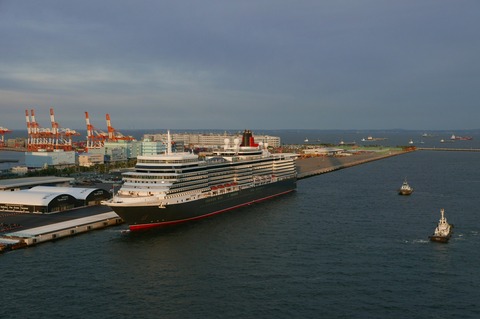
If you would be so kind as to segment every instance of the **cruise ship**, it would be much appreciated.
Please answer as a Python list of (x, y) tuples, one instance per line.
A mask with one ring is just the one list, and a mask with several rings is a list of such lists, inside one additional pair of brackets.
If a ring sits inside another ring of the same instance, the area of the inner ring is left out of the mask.
[(268, 151), (268, 145), (255, 142), (252, 132), (246, 129), (241, 138), (235, 138), (232, 142), (226, 138), (222, 148), (203, 158), (188, 152), (172, 152), (170, 132), (167, 136), (167, 149), (165, 154), (150, 156), (139, 156), (134, 170), (123, 174), (123, 185), (113, 198), (102, 203), (109, 206), (128, 224), (131, 231), (168, 226), (200, 219), (265, 200), (294, 191), (296, 187), (297, 176), (295, 162), (296, 154), (287, 153), (273, 154)]

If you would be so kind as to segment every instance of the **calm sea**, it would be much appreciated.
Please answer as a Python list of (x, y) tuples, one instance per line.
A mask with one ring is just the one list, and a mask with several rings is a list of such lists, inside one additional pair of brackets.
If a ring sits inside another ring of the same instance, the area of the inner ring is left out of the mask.
[[(127, 227), (123, 225), (0, 255), (0, 268), (2, 275), (0, 318), (423, 318), (480, 318), (480, 304), (478, 297), (480, 289), (479, 219), (480, 153), (419, 151), (298, 181), (298, 190), (292, 194), (167, 231), (151, 231), (140, 233), (122, 233)], [(449, 222), (455, 224), (454, 235), (448, 244), (431, 243), (427, 240), (439, 220), (441, 207), (445, 209)], [(399, 196), (396, 191), (406, 177), (415, 190), (411, 197)]]

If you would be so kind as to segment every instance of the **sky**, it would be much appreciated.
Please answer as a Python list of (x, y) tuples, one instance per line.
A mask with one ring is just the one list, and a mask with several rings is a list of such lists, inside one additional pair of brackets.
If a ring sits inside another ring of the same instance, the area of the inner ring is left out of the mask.
[(120, 129), (401, 129), (423, 130), (480, 129), (480, 0), (244, 0), (240, 1), (218, 0), (89, 0), (75, 1), (53, 0), (0, 0), (0, 126), (12, 129), (26, 129), (25, 110), (34, 109), (39, 126), (50, 127), (49, 109), (54, 108), (56, 120), (62, 128), (85, 129), (85, 112), (89, 112), (91, 122), (97, 129), (106, 130), (105, 114), (110, 114), (113, 127)]

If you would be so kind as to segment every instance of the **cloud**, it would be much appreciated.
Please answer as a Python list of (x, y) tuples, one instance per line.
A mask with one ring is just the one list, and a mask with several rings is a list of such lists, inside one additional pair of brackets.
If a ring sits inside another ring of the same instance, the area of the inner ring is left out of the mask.
[(110, 113), (116, 127), (135, 128), (326, 128), (382, 128), (397, 127), (422, 129), (435, 128), (477, 128), (475, 117), (479, 112), (474, 104), (479, 98), (477, 79), (480, 67), (477, 62), (480, 45), (475, 39), (479, 25), (477, 14), (480, 4), (474, 1), (455, 2), (440, 0), (388, 2), (375, 0), (303, 1), (262, 0), (252, 1), (93, 1), (69, 2), (46, 0), (45, 1), (4, 1), (0, 3), (0, 35), (2, 39), (0, 75), (0, 126), (24, 127), (23, 109), (35, 107), (46, 109), (53, 106), (70, 114), (60, 122), (73, 128), (83, 127), (83, 111)]

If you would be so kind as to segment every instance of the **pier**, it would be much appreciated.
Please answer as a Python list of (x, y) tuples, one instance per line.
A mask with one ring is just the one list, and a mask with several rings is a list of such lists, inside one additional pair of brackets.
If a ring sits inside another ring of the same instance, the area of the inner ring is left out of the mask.
[(430, 148), (420, 147), (416, 149), (418, 150), (429, 151), (446, 151), (465, 152), (480, 152), (480, 149), (476, 148), (435, 148), (437, 147)]
[(0, 163), (15, 163), (19, 162), (19, 160), (11, 159), (0, 159)]
[(122, 219), (108, 207), (104, 206), (90, 206), (59, 213), (45, 214), (35, 214), (15, 212), (0, 212), (0, 252), (18, 249), (33, 246), (45, 242), (56, 240), (107, 227), (118, 225), (123, 223)]
[(373, 151), (364, 151), (348, 156), (321, 156), (301, 159), (297, 160), (297, 175), (298, 179), (302, 179), (318, 175), (327, 173), (346, 168), (358, 165), (407, 153), (412, 151), (407, 151), (399, 149), (383, 149), (385, 150)]
[(26, 152), (27, 150), (27, 148), (23, 147), (14, 147), (0, 146), (0, 151), (7, 151), (22, 152)]

